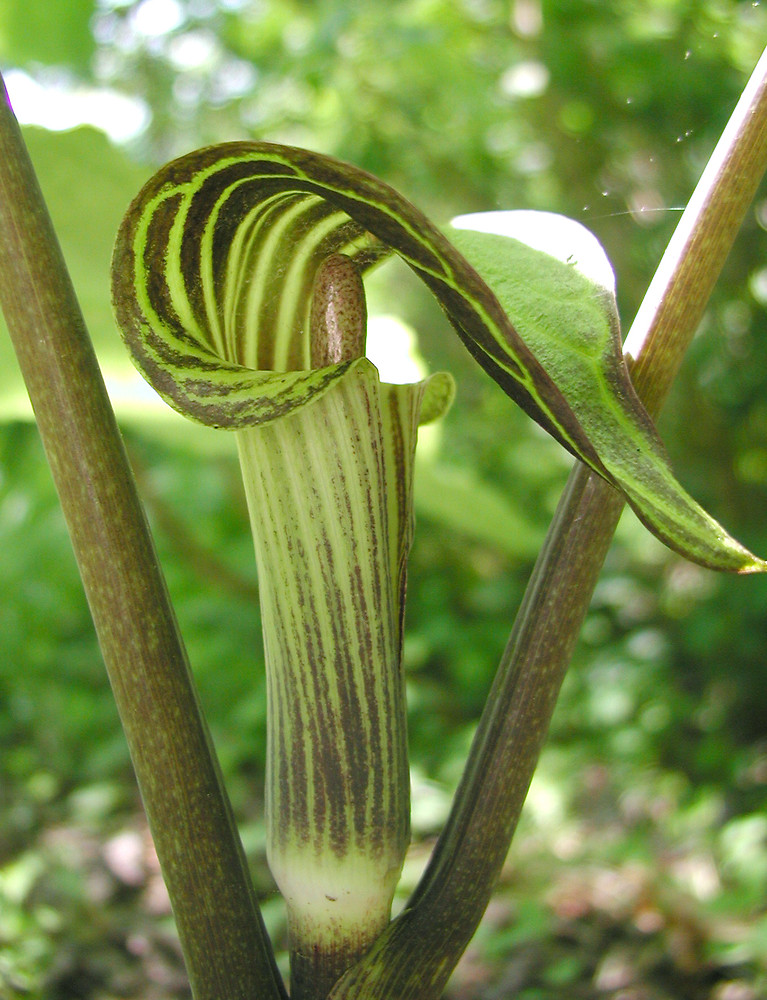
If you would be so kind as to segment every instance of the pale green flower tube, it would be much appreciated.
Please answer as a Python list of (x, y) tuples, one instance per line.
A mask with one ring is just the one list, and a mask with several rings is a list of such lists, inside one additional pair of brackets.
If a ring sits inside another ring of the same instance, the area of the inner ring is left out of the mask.
[(447, 375), (406, 387), (382, 384), (374, 367), (358, 356), (364, 348), (366, 317), (364, 292), (359, 274), (348, 258), (334, 254), (320, 265), (313, 285), (309, 346), (314, 365), (356, 360), (354, 370), (314, 401), (271, 423), (236, 432), (257, 557), (268, 689), (267, 845), (269, 866), (287, 903), (291, 943), (293, 996), (322, 995), (318, 977), (329, 987), (373, 942), (386, 925), (409, 839), (409, 780), (404, 689), (401, 662), (406, 566), (413, 525), (412, 481), (417, 429), (422, 409), (444, 408), (453, 389)]
[[(342, 971), (367, 949), (386, 924), (409, 838), (409, 786), (401, 651), (406, 562), (412, 531), (412, 472), (418, 420), (424, 397), (445, 393), (444, 380), (405, 386), (382, 385), (373, 366), (365, 363), (312, 404), (270, 424), (236, 432), (258, 562), (269, 701), (267, 784), (268, 861), (288, 908), (294, 981), (302, 976), (301, 955), (323, 951), (322, 967)], [(307, 959), (305, 974), (310, 975), (315, 959)]]

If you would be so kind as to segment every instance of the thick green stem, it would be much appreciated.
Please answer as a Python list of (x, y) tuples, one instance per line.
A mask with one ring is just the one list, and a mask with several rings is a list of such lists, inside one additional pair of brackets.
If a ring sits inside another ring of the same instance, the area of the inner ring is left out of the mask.
[(195, 1000), (274, 1000), (284, 997), (213, 750), (199, 706), (188, 663), (112, 411), (61, 252), (19, 130), (0, 79), (0, 298), (56, 483), (173, 906)]
[[(330, 995), (335, 1000), (437, 1000), (482, 915), (507, 852), (548, 728), (568, 662), (623, 506), (619, 494), (579, 463), (571, 476), (534, 572), (480, 723), (450, 817), (425, 874), (402, 915), (393, 922), (367, 958), (347, 974)], [(691, 339), (720, 270), (767, 165), (767, 56), (762, 57), (679, 225), (680, 237), (672, 240), (649, 292), (651, 305), (640, 312), (626, 343), (634, 352), (634, 385), (654, 413), (660, 408)]]

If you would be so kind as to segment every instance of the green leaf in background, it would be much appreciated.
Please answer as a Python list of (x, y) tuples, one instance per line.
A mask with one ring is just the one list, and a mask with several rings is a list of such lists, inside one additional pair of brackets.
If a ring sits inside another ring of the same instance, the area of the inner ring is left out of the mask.
[(534, 560), (544, 537), (544, 531), (527, 514), (521, 505), (516, 503), (494, 484), (480, 477), (472, 470), (464, 466), (439, 463), (429, 456), (421, 458), (420, 447), (416, 457), (415, 502), (419, 514), (431, 519), (451, 532), (456, 532), (478, 542), (490, 545), (514, 560)]
[[(148, 172), (136, 164), (101, 131), (85, 126), (57, 133), (40, 127), (25, 127), (24, 136), (59, 239), (113, 405), (121, 421), (131, 423), (163, 440), (218, 453), (226, 447), (220, 436), (201, 426), (191, 432), (188, 424), (168, 409), (138, 374), (126, 354), (115, 325), (109, 294), (109, 265), (115, 233), (127, 205)], [(0, 314), (0, 420), (30, 419), (33, 414), (2, 314)], [(226, 443), (234, 455), (233, 441)]]
[(490, 285), (517, 330), (564, 394), (608, 473), (606, 478), (619, 488), (644, 524), (665, 543), (688, 558), (710, 568), (744, 573), (766, 571), (767, 565), (740, 545), (685, 492), (674, 476), (658, 433), (634, 389), (622, 353), (610, 268), (594, 237), (577, 223), (549, 213), (503, 212), (461, 217), (451, 227), (450, 238)]
[(26, 66), (31, 64), (62, 65), (81, 70), (86, 69), (95, 50), (94, 39), (90, 29), (90, 22), (95, 10), (95, 0), (68, 0), (58, 3), (51, 3), (47, 0), (5, 0), (0, 6), (0, 60), (18, 66)]
[[(98, 130), (83, 127), (65, 132), (53, 132), (39, 128), (25, 128), (24, 136), (58, 235), (83, 312), (114, 402), (124, 388), (126, 407), (137, 386), (142, 386), (141, 405), (151, 396), (128, 362), (116, 331), (109, 300), (109, 262), (114, 234), (126, 205), (136, 188), (145, 178), (146, 172), (134, 164)], [(3, 319), (0, 315), (0, 419), (28, 418), (31, 413), (26, 391)]]

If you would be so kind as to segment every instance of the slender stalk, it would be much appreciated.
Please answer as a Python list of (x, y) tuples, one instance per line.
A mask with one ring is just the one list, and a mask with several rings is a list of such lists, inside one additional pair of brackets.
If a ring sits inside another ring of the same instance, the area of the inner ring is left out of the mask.
[(22, 138), (0, 78), (0, 298), (57, 487), (173, 906), (195, 1000), (276, 1000), (284, 996), (209, 736), (203, 719), (185, 653), (117, 427), (61, 252)]
[(648, 410), (654, 415), (659, 412), (704, 312), (711, 292), (764, 172), (767, 153), (766, 97), (767, 83), (767, 52), (765, 48), (679, 222), (644, 298), (624, 345), (625, 355), (632, 360), (632, 378)]
[[(481, 919), (509, 846), (547, 732), (567, 665), (623, 506), (617, 491), (576, 463), (544, 545), (485, 707), (451, 814), (425, 874), (402, 915), (393, 922), (368, 956), (342, 979), (331, 995), (334, 1000), (436, 1000)], [(662, 261), (626, 344), (636, 357), (633, 372), (636, 387), (653, 412), (658, 412), (690, 341), (721, 268), (767, 164), (767, 56), (763, 55), (716, 149)]]

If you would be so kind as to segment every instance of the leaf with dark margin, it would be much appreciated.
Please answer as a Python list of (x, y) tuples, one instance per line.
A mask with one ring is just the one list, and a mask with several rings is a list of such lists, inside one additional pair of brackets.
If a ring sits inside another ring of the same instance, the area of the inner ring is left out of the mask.
[[(667, 545), (692, 560), (713, 569), (747, 573), (767, 570), (767, 565), (740, 545), (688, 495), (675, 478), (656, 428), (635, 391), (623, 357), (614, 298), (606, 282), (590, 279), (576, 266), (503, 234), (451, 227), (450, 238), (489, 283), (514, 326), (564, 394), (607, 471), (644, 524)], [(557, 222), (549, 213), (540, 213), (540, 230)], [(572, 220), (562, 220), (563, 234), (571, 235)]]

